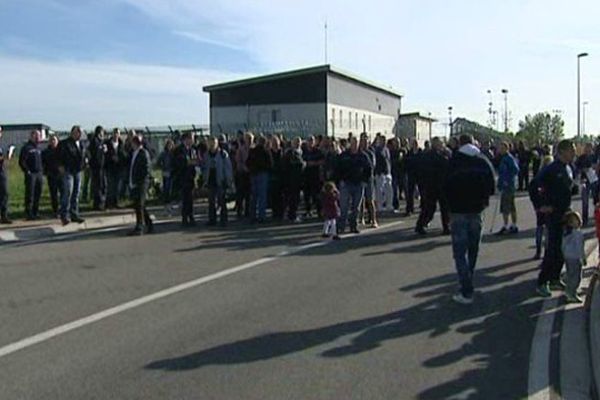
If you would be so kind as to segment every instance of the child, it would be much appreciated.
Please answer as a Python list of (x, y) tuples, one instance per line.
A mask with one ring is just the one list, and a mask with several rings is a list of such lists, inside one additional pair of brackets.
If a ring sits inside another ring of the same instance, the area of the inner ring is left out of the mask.
[(340, 216), (339, 197), (339, 192), (333, 182), (326, 182), (323, 187), (322, 196), (322, 211), (324, 219), (325, 219), (322, 237), (327, 238), (333, 235), (333, 239), (336, 240), (340, 239), (337, 233), (337, 228), (336, 219)]
[(577, 291), (581, 281), (582, 267), (585, 262), (584, 238), (581, 229), (582, 223), (582, 219), (579, 213), (573, 211), (569, 211), (564, 215), (565, 229), (565, 234), (563, 238), (562, 250), (566, 265), (567, 272), (566, 291), (567, 303), (582, 303), (582, 299), (578, 296)]
[[(543, 240), (546, 223), (546, 215), (539, 211), (541, 204), (543, 194), (543, 188), (538, 177), (539, 172), (530, 183), (529, 190), (529, 196), (536, 213), (536, 227), (535, 240), (536, 252), (533, 260), (539, 260), (541, 257), (543, 244)], [(542, 161), (540, 171), (542, 170), (553, 161), (552, 156), (545, 156)]]

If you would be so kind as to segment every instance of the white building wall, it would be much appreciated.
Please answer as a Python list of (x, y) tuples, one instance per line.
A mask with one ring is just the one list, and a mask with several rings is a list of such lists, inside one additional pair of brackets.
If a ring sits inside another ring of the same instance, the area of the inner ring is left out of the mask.
[(362, 109), (353, 108), (330, 103), (327, 108), (328, 132), (330, 136), (346, 137), (349, 132), (356, 134), (364, 132), (371, 134), (381, 133), (387, 137), (393, 136), (393, 130), (396, 122), (396, 118), (386, 115), (372, 112)]

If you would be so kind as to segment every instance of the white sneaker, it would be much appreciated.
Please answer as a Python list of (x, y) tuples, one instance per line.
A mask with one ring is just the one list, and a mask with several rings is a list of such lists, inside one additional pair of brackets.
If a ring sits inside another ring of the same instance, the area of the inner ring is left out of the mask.
[(462, 293), (458, 293), (454, 295), (453, 294), (452, 300), (459, 304), (468, 305), (473, 303), (473, 299), (472, 297), (470, 298), (463, 296)]

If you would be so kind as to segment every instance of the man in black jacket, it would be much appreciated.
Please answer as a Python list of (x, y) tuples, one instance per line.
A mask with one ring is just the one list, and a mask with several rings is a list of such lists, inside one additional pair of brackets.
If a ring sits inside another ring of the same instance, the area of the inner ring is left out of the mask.
[(489, 198), (494, 192), (494, 175), (492, 166), (478, 148), (474, 146), (472, 137), (468, 135), (462, 135), (459, 140), (459, 147), (450, 160), (444, 186), (444, 192), (446, 196), (450, 213), (452, 244), (453, 255), (461, 289), (459, 293), (452, 296), (454, 301), (461, 304), (471, 304), (473, 300), (473, 275), (477, 260), (482, 231), (483, 220), (482, 213), (489, 204)]
[(339, 182), (340, 198), (340, 205), (341, 211), (337, 226), (339, 234), (343, 233), (347, 224), (349, 224), (351, 232), (358, 234), (358, 211), (363, 199), (364, 191), (364, 182), (365, 176), (370, 170), (369, 161), (359, 149), (359, 144), (356, 137), (350, 138), (350, 148), (342, 153), (338, 158), (336, 169), (336, 177)]
[(62, 190), (61, 174), (59, 169), (60, 163), (58, 149), (58, 138), (53, 134), (49, 139), (47, 148), (42, 151), (42, 157), (43, 171), (46, 176), (51, 200), (51, 204), (54, 215), (58, 215), (59, 211), (59, 194)]
[(575, 156), (575, 146), (571, 140), (562, 140), (557, 147), (557, 156), (555, 160), (541, 171), (538, 176), (542, 194), (540, 212), (546, 215), (547, 231), (547, 244), (538, 278), (537, 293), (543, 297), (551, 297), (551, 290), (565, 290), (565, 285), (560, 279), (560, 274), (564, 261), (561, 249), (563, 232), (563, 217), (570, 208), (573, 183), (573, 173), (570, 165), (573, 161)]
[(176, 148), (174, 156), (176, 169), (177, 181), (181, 188), (182, 205), (181, 209), (182, 215), (182, 225), (185, 227), (196, 225), (193, 206), (196, 171), (196, 167), (200, 165), (197, 153), (193, 145), (194, 140), (191, 133), (187, 132), (182, 135), (182, 144)]
[(133, 152), (129, 169), (129, 182), (130, 194), (136, 216), (136, 227), (127, 235), (131, 236), (138, 235), (143, 235), (145, 226), (146, 233), (153, 233), (153, 223), (146, 208), (146, 199), (149, 186), (151, 171), (151, 165), (149, 153), (142, 144), (142, 139), (138, 136), (133, 136), (131, 143)]
[(105, 141), (107, 149), (105, 157), (105, 166), (107, 183), (106, 204), (106, 208), (118, 208), (118, 202), (120, 189), (121, 185), (126, 185), (126, 183), (122, 181), (123, 170), (127, 168), (127, 153), (125, 149), (124, 142), (121, 138), (121, 133), (119, 128), (115, 128), (112, 133), (112, 137)]
[(39, 202), (41, 195), (43, 183), (43, 170), (41, 152), (38, 145), (41, 138), (41, 133), (36, 130), (31, 132), (29, 141), (21, 148), (19, 160), (19, 164), (24, 174), (25, 182), (25, 210), (27, 220), (35, 220), (39, 219)]
[(107, 183), (106, 179), (105, 162), (107, 150), (107, 146), (104, 140), (104, 136), (105, 132), (103, 126), (97, 126), (91, 139), (88, 145), (88, 149), (90, 157), (89, 162), (91, 177), (91, 188), (94, 210), (102, 210), (105, 208)]
[(432, 139), (430, 149), (422, 153), (419, 173), (419, 188), (422, 199), (422, 206), (416, 226), (415, 231), (422, 235), (426, 234), (426, 227), (433, 219), (438, 202), (440, 206), (443, 234), (449, 235), (449, 218), (446, 199), (442, 189), (444, 182), (448, 166), (448, 160), (443, 152), (443, 142), (437, 137)]
[(290, 222), (301, 222), (297, 214), (300, 197), (300, 193), (302, 186), (303, 171), (306, 164), (303, 158), (301, 146), (302, 142), (300, 138), (297, 137), (292, 140), (291, 148), (287, 149), (283, 156), (282, 163), (282, 176), (285, 177), (283, 184), (285, 196), (285, 202), (288, 208), (287, 216)]
[(76, 125), (71, 130), (70, 137), (63, 140), (59, 143), (59, 148), (60, 169), (63, 176), (63, 189), (61, 195), (61, 206), (60, 211), (62, 224), (65, 225), (71, 222), (83, 223), (84, 221), (79, 214), (79, 198), (81, 178), (81, 172), (85, 163), (84, 154), (84, 150), (80, 141), (82, 134), (80, 126)]

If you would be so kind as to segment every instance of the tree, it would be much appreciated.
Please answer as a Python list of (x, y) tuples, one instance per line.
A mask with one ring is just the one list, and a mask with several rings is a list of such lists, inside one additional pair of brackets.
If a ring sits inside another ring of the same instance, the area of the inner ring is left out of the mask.
[(561, 116), (556, 114), (552, 115), (547, 112), (542, 112), (534, 115), (527, 115), (524, 120), (519, 122), (519, 130), (516, 135), (517, 138), (525, 141), (531, 145), (540, 141), (543, 143), (554, 143), (560, 140), (564, 137), (564, 122)]

